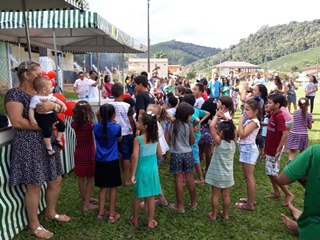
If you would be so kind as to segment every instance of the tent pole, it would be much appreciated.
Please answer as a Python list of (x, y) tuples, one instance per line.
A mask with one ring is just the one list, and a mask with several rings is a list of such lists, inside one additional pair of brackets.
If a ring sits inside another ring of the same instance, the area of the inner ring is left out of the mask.
[(124, 52), (125, 50), (123, 46), (122, 59), (122, 81), (124, 87), (125, 85), (124, 70)]
[[(98, 83), (99, 97), (99, 108), (101, 105), (101, 101), (102, 101), (101, 97), (102, 93), (102, 85), (100, 76), (99, 67), (99, 60), (98, 45), (98, 35), (96, 38), (96, 60), (98, 75), (98, 81), (97, 79)], [(92, 52), (91, 55), (92, 57)]]
[(56, 38), (55, 30), (53, 27), (53, 42), (54, 46), (55, 60), (55, 68), (56, 74), (55, 81), (56, 85), (55, 89), (57, 93), (60, 93), (59, 83), (58, 74), (58, 55), (57, 51)]
[(25, 27), (25, 31), (27, 38), (28, 54), (29, 60), (31, 60), (31, 48), (30, 39), (29, 30), (28, 21), (26, 13), (26, 2), (27, 1), (23, 0), (23, 18)]

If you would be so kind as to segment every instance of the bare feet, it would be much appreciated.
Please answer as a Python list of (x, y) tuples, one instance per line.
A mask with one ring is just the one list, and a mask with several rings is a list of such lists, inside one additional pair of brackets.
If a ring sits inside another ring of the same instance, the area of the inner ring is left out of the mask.
[(226, 215), (223, 211), (220, 211), (220, 215), (224, 220), (228, 220), (229, 217), (227, 213)]
[(289, 205), (292, 201), (294, 199), (294, 195), (292, 194), (290, 194), (286, 196), (282, 204), (281, 205), (285, 207)]
[(204, 184), (204, 180), (202, 179), (196, 179), (194, 180), (195, 184), (200, 184), (198, 185), (202, 184), (200, 185)]
[(296, 222), (285, 215), (283, 214), (281, 214), (281, 219), (282, 221), (289, 230), (296, 235), (298, 235), (298, 226)]
[(277, 193), (275, 193), (271, 194), (264, 197), (271, 200), (277, 199), (280, 199), (281, 198), (281, 194)]
[(297, 220), (300, 216), (302, 212), (296, 208), (290, 203), (288, 204), (288, 208), (290, 211), (295, 220)]
[(126, 180), (128, 181), (125, 181), (124, 185), (127, 186), (133, 185), (133, 182), (130, 180)]

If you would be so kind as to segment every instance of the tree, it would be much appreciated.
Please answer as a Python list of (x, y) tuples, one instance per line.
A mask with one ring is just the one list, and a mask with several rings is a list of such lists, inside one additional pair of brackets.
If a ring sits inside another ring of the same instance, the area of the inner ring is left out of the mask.
[(190, 70), (188, 73), (187, 71), (186, 78), (190, 80), (196, 78), (196, 74), (195, 70), (191, 69), (193, 70)]
[(165, 51), (159, 51), (155, 53), (154, 56), (156, 58), (165, 58), (166, 56), (164, 52)]

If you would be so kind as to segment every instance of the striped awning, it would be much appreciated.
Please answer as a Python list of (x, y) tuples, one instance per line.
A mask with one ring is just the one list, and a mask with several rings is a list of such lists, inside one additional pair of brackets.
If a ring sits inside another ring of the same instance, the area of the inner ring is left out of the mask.
[[(146, 46), (137, 42), (137, 41), (116, 27), (94, 12), (75, 10), (46, 10), (42, 11), (31, 11), (27, 12), (31, 44), (49, 48), (53, 48), (53, 28), (56, 36), (56, 42), (58, 50), (65, 52), (83, 53), (88, 52), (101, 52), (124, 53), (137, 53), (146, 51)], [(22, 12), (0, 12), (0, 40), (19, 43), (25, 43), (26, 39)]]
[[(84, 0), (0, 0), (0, 11), (18, 11), (46, 9), (68, 9), (72, 8), (79, 9), (83, 10), (84, 6)], [(24, 6), (23, 1), (25, 2), (25, 8), (24, 10)]]

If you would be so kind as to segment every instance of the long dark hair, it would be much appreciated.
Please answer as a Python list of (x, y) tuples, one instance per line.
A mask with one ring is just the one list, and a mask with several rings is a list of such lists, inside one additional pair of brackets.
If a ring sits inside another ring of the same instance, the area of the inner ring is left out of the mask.
[(146, 131), (147, 143), (153, 143), (157, 141), (158, 139), (158, 128), (156, 116), (151, 111), (147, 111), (141, 115), (141, 118), (142, 124), (147, 126)]
[(83, 125), (88, 121), (93, 121), (94, 114), (92, 109), (89, 103), (86, 101), (80, 100), (82, 101), (77, 102), (77, 103), (73, 109), (73, 120), (75, 123), (75, 125), (79, 128)]
[(112, 120), (112, 116), (113, 117), (115, 113), (115, 109), (113, 105), (109, 104), (104, 104), (100, 107), (99, 111), (101, 119), (101, 122), (103, 126), (103, 138), (107, 139), (107, 135), (108, 121)]
[(260, 96), (263, 100), (264, 101), (264, 105), (266, 104), (268, 100), (267, 101), (268, 91), (265, 85), (261, 84), (258, 84), (257, 86), (259, 90), (260, 94)]
[[(176, 110), (175, 119), (173, 122), (173, 144), (175, 147), (177, 136), (178, 136), (179, 128), (180, 124), (182, 127), (184, 123), (188, 123), (188, 117), (194, 113), (194, 108), (189, 103), (185, 102), (181, 102), (178, 106)], [(184, 129), (185, 131), (186, 133), (186, 129)]]

